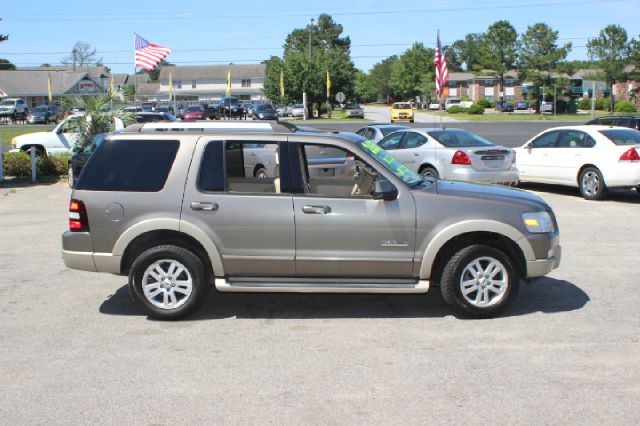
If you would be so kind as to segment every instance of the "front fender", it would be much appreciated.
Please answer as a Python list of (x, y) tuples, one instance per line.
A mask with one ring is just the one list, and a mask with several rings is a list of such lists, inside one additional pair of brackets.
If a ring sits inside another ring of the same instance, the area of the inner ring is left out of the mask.
[(456, 237), (463, 234), (477, 232), (489, 232), (502, 235), (508, 238), (518, 245), (522, 251), (526, 260), (531, 261), (536, 259), (533, 249), (524, 235), (518, 230), (510, 225), (498, 221), (488, 220), (467, 220), (452, 224), (439, 231), (430, 241), (423, 255), (419, 273), (420, 279), (429, 279), (434, 262), (438, 253), (447, 242)]

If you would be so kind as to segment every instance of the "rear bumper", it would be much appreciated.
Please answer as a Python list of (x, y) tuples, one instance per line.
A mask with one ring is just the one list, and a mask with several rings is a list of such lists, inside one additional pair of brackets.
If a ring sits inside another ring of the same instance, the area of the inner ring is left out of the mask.
[(640, 185), (640, 161), (628, 161), (630, 162), (621, 161), (616, 164), (616, 167), (607, 168), (602, 171), (604, 176), (605, 182), (608, 187), (636, 187)]
[(519, 178), (519, 171), (516, 167), (512, 167), (508, 170), (502, 171), (480, 171), (474, 170), (467, 166), (461, 167), (452, 167), (449, 171), (449, 175), (443, 177), (444, 179), (494, 184), (513, 184), (518, 182)]
[(77, 232), (65, 231), (62, 236), (62, 256), (64, 263), (68, 268), (93, 272), (104, 272), (118, 274), (120, 273), (121, 260), (121, 256), (115, 256), (110, 253), (100, 253), (94, 252), (91, 240), (91, 235), (86, 232)]

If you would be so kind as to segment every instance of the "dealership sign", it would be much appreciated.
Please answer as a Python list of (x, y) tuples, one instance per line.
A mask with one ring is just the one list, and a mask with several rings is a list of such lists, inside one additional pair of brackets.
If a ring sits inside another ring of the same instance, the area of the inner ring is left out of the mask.
[(93, 81), (87, 80), (83, 80), (78, 83), (78, 89), (79, 93), (85, 94), (90, 93), (95, 93), (97, 92), (95, 83)]

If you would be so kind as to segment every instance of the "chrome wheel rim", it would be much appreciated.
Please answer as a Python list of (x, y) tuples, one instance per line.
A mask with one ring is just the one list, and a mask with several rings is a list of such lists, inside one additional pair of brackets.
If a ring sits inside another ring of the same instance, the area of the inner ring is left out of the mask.
[(436, 177), (436, 173), (431, 169), (425, 169), (419, 174), (424, 177)]
[(259, 170), (261, 171), (257, 172), (256, 177), (259, 178), (266, 178), (267, 176), (266, 172), (263, 170)]
[(193, 283), (191, 275), (187, 268), (181, 263), (175, 260), (169, 259), (163, 259), (152, 263), (145, 271), (142, 278), (142, 287), (145, 298), (154, 306), (161, 309), (172, 310), (184, 305), (188, 300), (192, 292), (193, 287)]
[(590, 196), (596, 195), (600, 188), (600, 179), (597, 172), (592, 171), (587, 171), (583, 176), (582, 181), (582, 185), (584, 193)]
[(477, 258), (469, 262), (463, 270), (460, 280), (460, 290), (463, 297), (467, 302), (473, 306), (481, 308), (485, 308), (493, 306), (499, 303), (505, 296), (509, 283), (509, 278), (508, 273), (504, 265), (498, 260), (492, 257), (486, 256)]

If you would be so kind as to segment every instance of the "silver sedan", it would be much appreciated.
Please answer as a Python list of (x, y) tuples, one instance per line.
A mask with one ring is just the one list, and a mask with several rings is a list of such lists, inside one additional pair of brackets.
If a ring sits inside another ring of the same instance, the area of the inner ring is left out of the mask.
[(424, 176), (432, 176), (450, 180), (470, 181), (485, 183), (498, 183), (511, 185), (517, 183), (519, 178), (519, 173), (516, 163), (515, 150), (497, 145), (471, 132), (461, 129), (452, 129), (422, 128), (401, 130), (388, 135), (379, 142), (379, 146), (388, 151), (396, 158), (412, 170)]
[(405, 129), (409, 129), (410, 127), (401, 125), (379, 124), (372, 124), (359, 129), (356, 133), (364, 137), (377, 143), (381, 140), (386, 136), (390, 134), (399, 130)]

